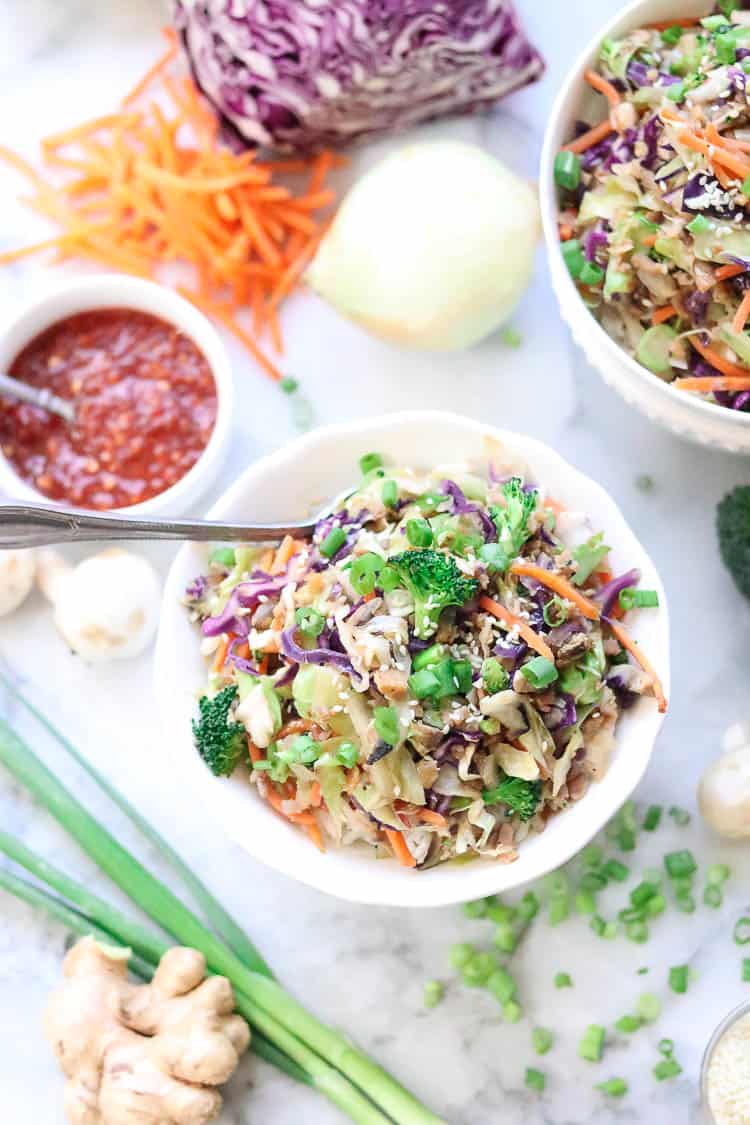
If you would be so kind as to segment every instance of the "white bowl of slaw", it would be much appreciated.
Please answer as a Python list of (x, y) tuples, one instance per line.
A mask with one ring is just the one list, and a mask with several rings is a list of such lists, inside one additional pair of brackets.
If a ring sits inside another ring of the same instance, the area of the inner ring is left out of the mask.
[(602, 40), (655, 21), (708, 15), (714, 6), (708, 0), (635, 0), (599, 30), (579, 56), (562, 86), (550, 114), (543, 147), (540, 170), (540, 200), (544, 233), (552, 282), (564, 319), (570, 327), (573, 337), (608, 385), (614, 388), (628, 403), (654, 422), (682, 437), (732, 453), (750, 454), (750, 415), (707, 402), (675, 389), (628, 355), (605, 331), (584, 304), (563, 260), (558, 233), (558, 202), (553, 173), (554, 156), (570, 138), (574, 121), (578, 118), (595, 121), (601, 113), (601, 103), (583, 80), (583, 73), (597, 58)]
[[(207, 550), (196, 543), (181, 548), (167, 578), (155, 662), (156, 688), (175, 771), (190, 792), (185, 799), (186, 811), (194, 801), (203, 813), (211, 812), (231, 837), (257, 859), (292, 878), (349, 901), (397, 906), (431, 907), (466, 901), (524, 885), (563, 864), (598, 833), (632, 792), (645, 771), (663, 719), (652, 697), (645, 697), (621, 716), (616, 729), (616, 747), (608, 773), (581, 800), (550, 820), (544, 832), (523, 842), (518, 861), (505, 865), (481, 859), (468, 863), (448, 863), (423, 871), (401, 868), (393, 859), (376, 859), (364, 845), (318, 852), (303, 833), (274, 814), (240, 773), (225, 780), (210, 775), (194, 748), (190, 727), (198, 696), (204, 690), (206, 673), (198, 632), (180, 601), (189, 582), (205, 569)], [(260, 520), (302, 519), (355, 482), (358, 459), (369, 450), (381, 453), (387, 463), (420, 467), (459, 462), (486, 467), (485, 439), (502, 443), (512, 457), (526, 463), (531, 480), (550, 489), (568, 511), (586, 513), (594, 530), (603, 529), (616, 573), (637, 566), (642, 572), (644, 586), (658, 590), (661, 609), (639, 614), (633, 632), (661, 676), (665, 692), (669, 693), (669, 640), (668, 613), (663, 587), (652, 562), (606, 491), (563, 460), (554, 450), (532, 438), (500, 430), (454, 414), (417, 410), (317, 429), (248, 467), (208, 513), (208, 518)]]

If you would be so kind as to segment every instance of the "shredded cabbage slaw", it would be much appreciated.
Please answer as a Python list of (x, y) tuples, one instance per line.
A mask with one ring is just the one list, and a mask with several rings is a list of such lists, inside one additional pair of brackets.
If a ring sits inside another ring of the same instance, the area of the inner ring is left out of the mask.
[(603, 98), (604, 119), (592, 127), (580, 121), (554, 163), (559, 197), (559, 227), (563, 256), (585, 302), (611, 337), (647, 368), (680, 391), (735, 411), (750, 411), (750, 337), (745, 329), (750, 313), (750, 229), (747, 209), (750, 193), (750, 14), (731, 0), (707, 18), (675, 20), (636, 29), (621, 38), (604, 40), (596, 64), (584, 77)]
[(657, 605), (656, 592), (639, 590), (637, 570), (613, 578), (602, 533), (591, 534), (584, 517), (571, 514), (496, 456), (484, 472), (453, 465), (425, 472), (387, 466), (373, 453), (362, 459), (363, 481), (337, 512), (319, 521), (310, 541), (287, 539), (275, 549), (244, 547), (216, 549), (207, 570), (186, 590), (185, 605), (202, 632), (202, 649), (210, 666), (205, 702), (228, 690), (228, 722), (247, 735), (237, 767), (277, 812), (305, 830), (318, 846), (364, 844), (408, 867), (427, 868), (446, 861), (482, 856), (511, 863), (526, 836), (542, 831), (549, 817), (583, 797), (591, 781), (606, 772), (619, 713), (645, 693), (667, 708), (658, 677), (622, 625), (623, 605)]

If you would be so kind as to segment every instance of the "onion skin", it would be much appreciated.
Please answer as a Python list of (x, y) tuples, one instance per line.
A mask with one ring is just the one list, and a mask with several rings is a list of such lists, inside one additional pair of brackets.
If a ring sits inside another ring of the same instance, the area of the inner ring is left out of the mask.
[(375, 336), (405, 347), (436, 351), (453, 351), (471, 347), (497, 329), (513, 312), (531, 277), (539, 228), (537, 199), (532, 188), (479, 146), (444, 140), (415, 143), (398, 148), (362, 177), (345, 198), (306, 275), (307, 283), (342, 314)]

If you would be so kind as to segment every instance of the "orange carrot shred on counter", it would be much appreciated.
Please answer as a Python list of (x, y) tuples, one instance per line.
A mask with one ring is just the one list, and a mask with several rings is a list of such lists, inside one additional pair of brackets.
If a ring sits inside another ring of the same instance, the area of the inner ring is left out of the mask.
[(34, 253), (53, 253), (56, 261), (86, 259), (141, 276), (166, 280), (233, 334), (270, 378), (278, 382), (283, 375), (265, 353), (260, 337), (265, 333), (278, 355), (284, 352), (279, 313), (283, 301), (301, 284), (301, 276), (331, 222), (336, 197), (328, 177), (347, 160), (327, 150), (309, 158), (263, 162), (255, 150), (236, 153), (221, 143), (217, 117), (190, 78), (177, 72), (178, 38), (173, 30), (166, 30), (167, 48), (125, 97), (120, 109), (53, 133), (41, 142), (40, 169), (0, 145), (0, 159), (29, 181), (32, 189), (27, 204), (54, 225), (56, 233), (28, 245), (3, 251), (0, 265)]
[(654, 695), (657, 701), (659, 712), (666, 713), (668, 705), (666, 697), (660, 680), (655, 670), (637, 643), (632, 639), (623, 626), (609, 618), (607, 622), (613, 634), (619, 642), (634, 658), (649, 678), (651, 682)]
[(588, 85), (605, 96), (611, 107), (618, 105), (622, 99), (621, 95), (614, 85), (601, 75), (591, 69), (587, 69), (584, 73), (584, 78)]
[(403, 866), (412, 868), (416, 867), (416, 860), (409, 850), (402, 833), (394, 829), (389, 829), (385, 828), (384, 832), (399, 863)]
[(598, 620), (600, 616), (599, 608), (581, 593), (564, 577), (552, 573), (539, 566), (520, 560), (513, 563), (510, 568), (511, 572), (516, 575), (530, 577), (573, 604), (578, 608), (582, 616), (589, 620)]
[(483, 595), (479, 600), (480, 607), (494, 616), (504, 624), (509, 630), (516, 629), (524, 641), (536, 652), (554, 663), (554, 654), (544, 639), (538, 634), (524, 621), (490, 597)]

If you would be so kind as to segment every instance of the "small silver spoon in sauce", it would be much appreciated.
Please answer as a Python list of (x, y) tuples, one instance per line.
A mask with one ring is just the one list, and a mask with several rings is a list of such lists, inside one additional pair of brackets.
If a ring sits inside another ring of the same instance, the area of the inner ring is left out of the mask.
[(41, 408), (64, 419), (68, 424), (73, 424), (75, 420), (75, 409), (72, 403), (59, 397), (46, 388), (38, 388), (4, 374), (0, 373), (0, 392), (9, 396)]

